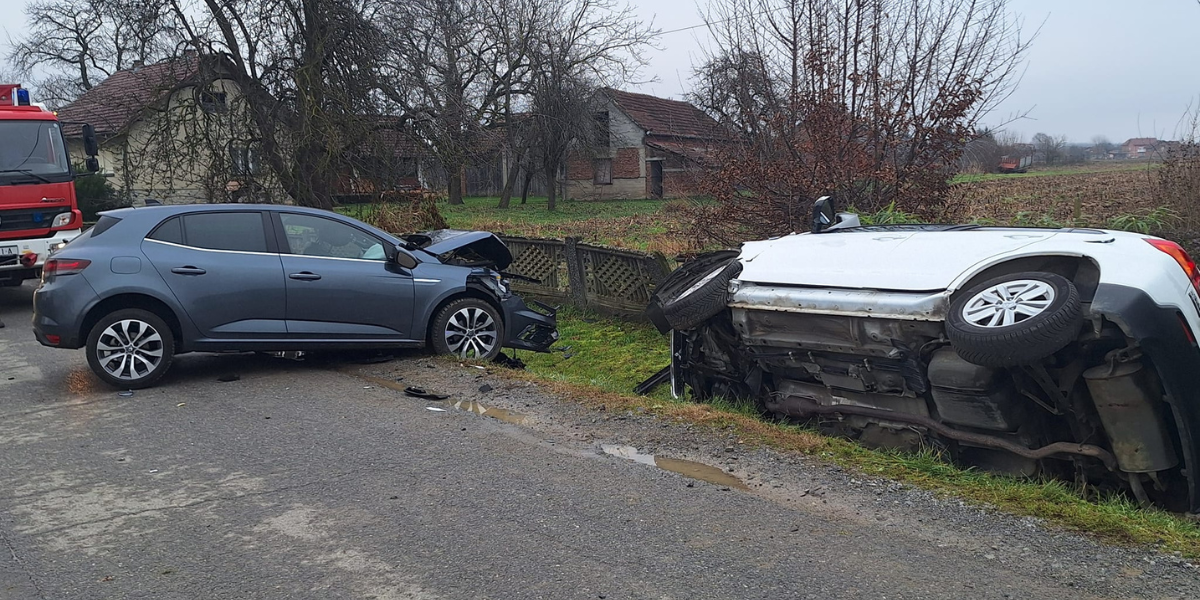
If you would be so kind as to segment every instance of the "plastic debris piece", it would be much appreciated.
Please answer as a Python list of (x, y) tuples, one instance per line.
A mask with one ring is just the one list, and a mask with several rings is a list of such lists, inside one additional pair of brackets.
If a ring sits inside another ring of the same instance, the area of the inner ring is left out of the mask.
[(446, 409), (435, 407), (429, 406), (431, 407), (426, 407), (426, 411), (427, 410), (435, 412), (447, 412)]
[(130, 397), (134, 395), (134, 392), (131, 390), (125, 390), (127, 391), (122, 391), (117, 394), (118, 396), (123, 397)]

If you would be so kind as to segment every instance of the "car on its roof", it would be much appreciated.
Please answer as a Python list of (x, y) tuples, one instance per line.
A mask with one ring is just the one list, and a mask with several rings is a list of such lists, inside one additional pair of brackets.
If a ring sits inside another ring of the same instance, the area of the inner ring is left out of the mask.
[(131, 389), (151, 386), (166, 373), (175, 355), (197, 351), (293, 351), (430, 347), (437, 352), (484, 360), (496, 358), (504, 347), (545, 352), (558, 338), (554, 308), (532, 301), (534, 309), (511, 291), (504, 270), (513, 258), (501, 240), (491, 233), (443, 230), (399, 238), (357, 220), (327, 211), (287, 205), (163, 205), (104, 212), (95, 225), (47, 259), (34, 298), (34, 333), (42, 345), (72, 349), (85, 347), (89, 364), (98, 377), (114, 386)]
[(661, 283), (647, 313), (672, 339), (672, 392), (702, 400), (719, 397), (754, 399), (764, 411), (809, 421), (872, 446), (939, 449), (959, 462), (1022, 475), (1052, 475), (1101, 489), (1123, 489), (1141, 502), (1194, 513), (1200, 511), (1200, 352), (1200, 270), (1178, 243), (1130, 232), (1077, 228), (1053, 229), (943, 225), (862, 226), (855, 215), (834, 213), (830, 197), (816, 202), (812, 231), (743, 244), (739, 250), (710, 253), (687, 263)]

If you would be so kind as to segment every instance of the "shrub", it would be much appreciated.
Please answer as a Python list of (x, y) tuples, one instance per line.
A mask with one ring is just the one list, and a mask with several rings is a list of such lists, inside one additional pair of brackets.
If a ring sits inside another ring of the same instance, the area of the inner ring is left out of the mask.
[(97, 173), (76, 178), (74, 184), (78, 205), (85, 221), (96, 221), (98, 212), (129, 206), (129, 203), (119, 196), (116, 190), (108, 182), (107, 178)]
[(424, 193), (415, 193), (398, 196), (392, 201), (375, 204), (369, 214), (364, 220), (378, 228), (393, 234), (400, 234), (435, 229), (447, 228), (447, 224), (437, 206), (436, 195)]

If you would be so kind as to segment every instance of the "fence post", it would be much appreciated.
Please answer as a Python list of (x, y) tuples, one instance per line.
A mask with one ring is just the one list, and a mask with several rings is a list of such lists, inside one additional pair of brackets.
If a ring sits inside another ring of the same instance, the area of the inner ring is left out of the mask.
[(564, 253), (568, 270), (568, 283), (569, 293), (573, 303), (580, 308), (588, 308), (585, 272), (582, 253), (578, 249), (579, 237), (564, 237)]
[(655, 287), (662, 282), (671, 271), (666, 258), (661, 252), (653, 252), (651, 258), (645, 262), (647, 271), (651, 278), (651, 285)]

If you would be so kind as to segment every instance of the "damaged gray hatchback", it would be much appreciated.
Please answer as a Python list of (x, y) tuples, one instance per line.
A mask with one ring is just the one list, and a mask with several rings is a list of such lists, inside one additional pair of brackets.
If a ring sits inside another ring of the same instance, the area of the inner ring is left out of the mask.
[(676, 396), (752, 398), (766, 412), (807, 420), (872, 446), (941, 449), (958, 462), (1019, 475), (1051, 475), (1103, 490), (1123, 489), (1141, 502), (1193, 513), (1200, 510), (1200, 354), (1195, 337), (1200, 328), (1200, 270), (1178, 244), (1159, 238), (1120, 231), (933, 225), (861, 226), (854, 215), (836, 213), (827, 197), (815, 205), (812, 232), (744, 244), (740, 250), (706, 254), (681, 267), (659, 286), (647, 314), (672, 339), (671, 385)]
[(34, 294), (34, 334), (43, 345), (71, 349), (85, 347), (90, 367), (103, 381), (120, 388), (143, 388), (154, 384), (166, 373), (175, 355), (195, 351), (297, 351), (430, 346), (436, 352), (484, 360), (496, 358), (503, 347), (545, 351), (557, 340), (555, 309), (532, 301), (533, 309), (511, 291), (504, 271), (513, 258), (501, 240), (491, 233), (443, 230), (399, 238), (343, 215), (319, 210), (277, 205), (189, 205), (125, 209), (102, 213), (98, 222), (45, 261), (41, 284)]

